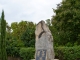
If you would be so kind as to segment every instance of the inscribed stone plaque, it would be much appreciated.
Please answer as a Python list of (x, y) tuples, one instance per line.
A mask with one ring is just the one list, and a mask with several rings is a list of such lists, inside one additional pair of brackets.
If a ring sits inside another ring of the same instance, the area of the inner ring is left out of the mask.
[(42, 49), (38, 49), (40, 50), (37, 50), (36, 56), (36, 60), (46, 60), (46, 50)]

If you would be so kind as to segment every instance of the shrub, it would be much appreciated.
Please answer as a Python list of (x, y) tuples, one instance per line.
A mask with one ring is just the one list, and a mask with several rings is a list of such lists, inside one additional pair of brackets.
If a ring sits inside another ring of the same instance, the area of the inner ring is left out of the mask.
[(56, 47), (55, 50), (55, 58), (58, 58), (60, 60), (80, 60), (80, 46), (76, 46), (72, 47)]
[(6, 40), (6, 47), (7, 55), (10, 56), (15, 57), (19, 57), (19, 52), (20, 48), (24, 46), (23, 42), (19, 40), (16, 40), (12, 39), (10, 40)]
[(15, 57), (19, 57), (19, 53), (20, 47), (7, 47), (6, 52), (7, 50), (7, 55), (10, 56)]
[(30, 47), (28, 48), (22, 48), (20, 49), (20, 53), (19, 53), (21, 58), (23, 59), (21, 60), (29, 60), (34, 58), (35, 49)]
[[(74, 46), (74, 47), (66, 47), (64, 46), (64, 47), (55, 47), (54, 50), (55, 51), (55, 58), (58, 58), (59, 60), (80, 60), (80, 46)], [(16, 51), (22, 59), (22, 60), (30, 60), (30, 59), (34, 59), (34, 55), (35, 55), (35, 48), (29, 47), (27, 48), (24, 47), (22, 48), (21, 46), (20, 50), (17, 50), (17, 48), (15, 48), (13, 53), (10, 53), (13, 54), (14, 56), (17, 56)], [(14, 54), (13, 53), (14, 53)]]

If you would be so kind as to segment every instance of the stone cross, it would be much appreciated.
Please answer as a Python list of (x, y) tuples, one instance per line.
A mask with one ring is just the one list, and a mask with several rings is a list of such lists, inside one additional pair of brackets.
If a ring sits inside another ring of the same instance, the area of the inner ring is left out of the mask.
[(36, 38), (35, 46), (36, 48), (35, 56), (36, 60), (50, 60), (54, 59), (54, 55), (53, 42), (53, 38), (51, 32), (48, 27), (45, 23), (44, 21), (41, 21), (37, 24), (35, 32)]

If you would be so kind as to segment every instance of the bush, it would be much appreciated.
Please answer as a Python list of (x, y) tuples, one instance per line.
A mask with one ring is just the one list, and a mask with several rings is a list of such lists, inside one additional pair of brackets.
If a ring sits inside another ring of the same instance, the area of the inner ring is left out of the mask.
[[(75, 46), (73, 47), (56, 47), (54, 48), (55, 54), (55, 58), (58, 58), (60, 60), (80, 60), (80, 46)], [(12, 54), (16, 56), (16, 54), (17, 56), (16, 51), (22, 59), (23, 60), (27, 60), (34, 59), (35, 52), (35, 48), (30, 47), (26, 48), (24, 47), (23, 49), (21, 46), (20, 50), (16, 50), (19, 48), (15, 48), (13, 53), (15, 54)]]
[(20, 48), (24, 46), (23, 42), (19, 40), (16, 40), (12, 39), (10, 40), (6, 40), (6, 47), (7, 55), (10, 56), (15, 57), (19, 57), (19, 52)]
[(19, 57), (19, 53), (20, 47), (7, 47), (6, 52), (7, 50), (7, 55), (10, 56), (15, 57)]
[(60, 60), (80, 60), (80, 46), (76, 46), (72, 47), (56, 47), (55, 50), (55, 58), (58, 58)]
[(23, 59), (21, 60), (29, 60), (34, 58), (35, 50), (36, 49), (29, 47), (31, 48), (22, 48), (20, 49), (20, 53), (19, 53), (21, 58)]

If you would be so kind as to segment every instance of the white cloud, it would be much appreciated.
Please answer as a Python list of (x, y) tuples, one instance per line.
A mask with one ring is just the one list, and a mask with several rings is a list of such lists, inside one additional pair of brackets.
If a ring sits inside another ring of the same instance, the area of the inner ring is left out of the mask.
[(15, 21), (16, 22), (20, 22), (18, 21), (25, 20), (32, 21), (36, 23), (40, 21), (41, 20), (47, 20), (45, 19), (51, 18), (52, 14), (53, 16), (53, 12), (52, 8), (56, 8), (56, 4), (60, 3), (62, 0), (0, 0), (0, 12), (1, 14), (1, 9), (4, 9), (5, 14), (5, 18), (9, 24), (10, 24), (10, 23)]

